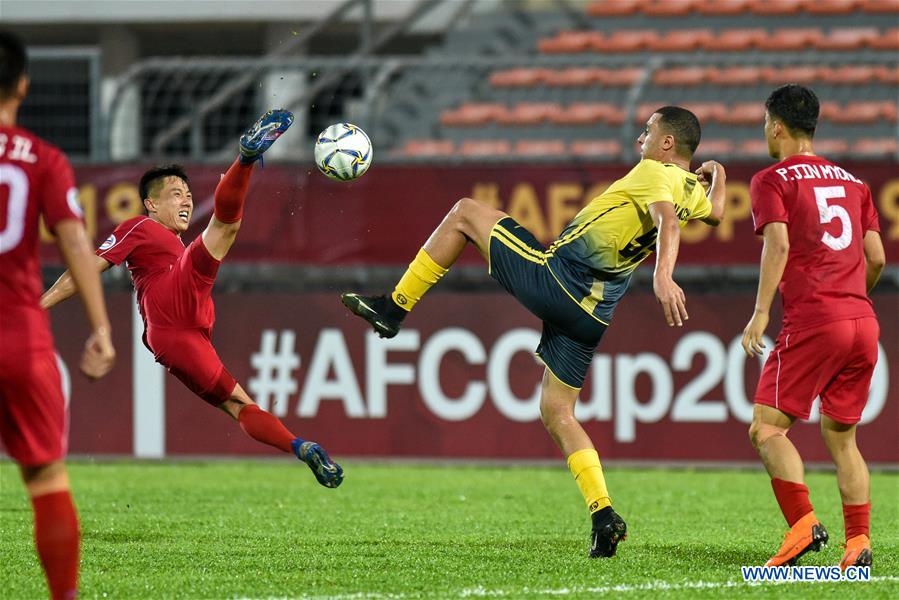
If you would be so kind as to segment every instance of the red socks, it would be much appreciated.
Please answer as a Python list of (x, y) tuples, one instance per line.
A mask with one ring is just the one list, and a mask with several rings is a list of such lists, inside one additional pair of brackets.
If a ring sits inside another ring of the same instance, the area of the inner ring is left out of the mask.
[(238, 421), (241, 427), (249, 436), (258, 441), (274, 447), (284, 452), (293, 453), (291, 443), (296, 437), (283, 424), (277, 417), (263, 410), (257, 405), (251, 404), (243, 407), (238, 414)]
[(220, 181), (215, 191), (214, 200), (214, 216), (223, 223), (233, 223), (242, 219), (243, 207), (253, 167), (252, 163), (248, 165), (242, 164), (238, 159), (231, 166)]
[(79, 555), (80, 533), (78, 519), (70, 492), (68, 490), (32, 497), (34, 516), (34, 531), (36, 548), (47, 578), (51, 596), (54, 600), (71, 599), (77, 597), (77, 584), (79, 565)]
[(849, 505), (843, 504), (844, 525), (845, 529), (846, 541), (859, 535), (864, 535), (870, 537), (869, 530), (871, 503), (857, 505)]
[(790, 528), (804, 516), (813, 510), (812, 506), (809, 499), (809, 492), (807, 486), (801, 483), (787, 481), (777, 478), (771, 480), (773, 490), (778, 503), (785, 518)]

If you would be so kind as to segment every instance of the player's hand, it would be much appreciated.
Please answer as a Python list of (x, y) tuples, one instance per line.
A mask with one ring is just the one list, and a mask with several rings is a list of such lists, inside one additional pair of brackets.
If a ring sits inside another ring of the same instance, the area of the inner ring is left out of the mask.
[(671, 326), (677, 325), (679, 327), (683, 326), (683, 322), (689, 318), (685, 307), (686, 299), (683, 290), (669, 277), (657, 277), (654, 278), (653, 288), (658, 301), (662, 306), (667, 324)]
[(744, 330), (741, 343), (744, 350), (749, 357), (763, 354), (763, 350), (766, 346), (762, 338), (769, 321), (769, 317), (768, 313), (757, 310)]
[(715, 160), (704, 161), (701, 166), (694, 171), (698, 176), (699, 183), (707, 190), (716, 179), (716, 178), (725, 176), (725, 171), (723, 166)]
[(108, 373), (111, 369), (115, 360), (115, 350), (112, 343), (109, 328), (101, 328), (94, 331), (88, 339), (83, 353), (80, 367), (83, 373), (88, 377), (92, 379), (99, 379)]

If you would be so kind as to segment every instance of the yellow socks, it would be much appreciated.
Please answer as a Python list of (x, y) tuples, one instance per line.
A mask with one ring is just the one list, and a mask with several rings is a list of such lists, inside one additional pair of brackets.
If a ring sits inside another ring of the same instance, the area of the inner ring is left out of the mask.
[(567, 460), (569, 468), (587, 504), (589, 513), (592, 514), (611, 504), (598, 454), (595, 449), (584, 449), (572, 453)]
[(435, 262), (422, 247), (396, 286), (391, 296), (394, 302), (406, 311), (410, 311), (421, 298), (448, 270)]

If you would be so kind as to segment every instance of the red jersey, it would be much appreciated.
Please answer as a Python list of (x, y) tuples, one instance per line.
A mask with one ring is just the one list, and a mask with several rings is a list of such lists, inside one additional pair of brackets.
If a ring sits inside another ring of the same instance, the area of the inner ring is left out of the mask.
[(65, 156), (59, 149), (24, 129), (16, 127), (0, 127), (0, 308), (0, 349), (31, 350), (52, 350), (53, 341), (46, 312), (40, 308), (39, 301), (43, 288), (39, 257), (39, 218), (41, 214), (51, 232), (59, 222), (69, 219), (81, 220), (83, 214), (78, 202), (78, 193), (71, 167)]
[(779, 286), (784, 306), (783, 331), (790, 332), (834, 321), (875, 316), (872, 303), (866, 292), (866, 265), (862, 240), (867, 231), (880, 231), (877, 213), (868, 187), (856, 177), (822, 157), (797, 155), (786, 159), (756, 174), (751, 181), (752, 214), (756, 233), (761, 235), (765, 225), (772, 222), (787, 223), (790, 246), (788, 260)]
[(214, 321), (214, 306), (209, 294), (197, 294), (191, 311), (172, 311), (171, 306), (172, 295), (171, 274), (185, 252), (185, 246), (179, 236), (158, 222), (146, 216), (138, 216), (121, 223), (116, 229), (96, 251), (97, 255), (116, 265), (126, 262), (137, 292), (137, 301), (146, 326), (169, 328), (196, 328), (211, 329)]

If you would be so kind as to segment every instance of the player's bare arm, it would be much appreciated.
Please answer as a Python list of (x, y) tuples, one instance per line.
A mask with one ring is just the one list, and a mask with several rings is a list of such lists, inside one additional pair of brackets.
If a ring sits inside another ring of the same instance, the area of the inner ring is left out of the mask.
[(656, 254), (656, 265), (653, 285), (655, 294), (663, 309), (668, 326), (682, 326), (684, 321), (689, 318), (685, 306), (686, 301), (684, 291), (673, 281), (673, 271), (676, 261), (679, 248), (680, 234), (680, 229), (674, 206), (671, 202), (660, 201), (649, 205), (649, 210), (658, 231)]
[[(48, 310), (57, 304), (69, 298), (78, 291), (75, 281), (70, 270), (66, 270), (53, 285), (44, 292), (40, 299), (40, 304), (41, 308)], [(98, 273), (101, 273), (113, 265), (104, 259), (91, 253), (92, 257), (91, 262), (95, 267)]]
[(882, 271), (885, 265), (885, 254), (880, 233), (872, 230), (865, 232), (864, 241), (864, 252), (866, 267), (866, 289), (869, 295), (879, 280)]
[(103, 295), (98, 271), (95, 267), (95, 256), (90, 248), (83, 225), (77, 220), (65, 220), (57, 224), (55, 231), (59, 248), (69, 268), (71, 285), (79, 290), (92, 331), (87, 341), (80, 365), (82, 372), (89, 377), (94, 379), (102, 377), (112, 368), (115, 358), (115, 352), (111, 339), (111, 329)]
[(723, 218), (725, 210), (726, 174), (724, 167), (716, 161), (706, 161), (694, 172), (699, 176), (698, 180), (706, 190), (708, 198), (712, 206), (711, 213), (700, 221), (712, 226), (718, 226)]
[(773, 222), (766, 225), (763, 232), (764, 242), (762, 253), (758, 291), (753, 315), (743, 332), (742, 345), (748, 356), (760, 355), (765, 347), (762, 337), (769, 322), (770, 308), (786, 266), (790, 247), (787, 224), (782, 222)]

